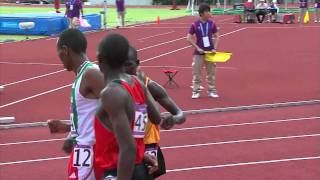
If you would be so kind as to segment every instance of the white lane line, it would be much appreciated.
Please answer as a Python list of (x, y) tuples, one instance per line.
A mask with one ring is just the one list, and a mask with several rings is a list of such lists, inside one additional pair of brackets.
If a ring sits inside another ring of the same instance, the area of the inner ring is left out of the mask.
[[(241, 143), (253, 142), (262, 141), (278, 140), (289, 139), (299, 138), (314, 137), (320, 136), (320, 134), (311, 134), (309, 135), (301, 135), (293, 136), (275, 137), (269, 138), (251, 139), (243, 140), (231, 141), (219, 142), (200, 144), (184, 145), (178, 146), (174, 146), (162, 147), (161, 149), (165, 150), (166, 149), (176, 149), (183, 148), (198, 147), (214, 145), (228, 144)], [(19, 161), (7, 162), (2, 162), (1, 161), (0, 166), (6, 165), (19, 164), (24, 163), (37, 162), (53, 160), (62, 159), (68, 158), (70, 156), (62, 156), (64, 157), (47, 158), (28, 160)]]
[[(311, 120), (320, 119), (320, 117), (316, 116), (314, 117), (296, 118), (287, 119), (277, 120), (262, 121), (245, 123), (227, 124), (216, 125), (208, 126), (203, 126), (184, 128), (180, 128), (168, 130), (161, 130), (161, 132), (167, 132), (184, 131), (200, 129), (218, 128), (225, 127), (241, 126), (252, 125), (261, 124), (278, 123), (287, 122), (298, 121), (302, 121)], [(66, 138), (63, 138), (59, 139), (50, 139), (40, 140), (26, 141), (14, 142), (8, 143), (4, 143), (0, 144), (0, 146), (18, 145), (23, 144), (27, 144), (38, 143), (47, 142), (64, 140)], [(29, 123), (24, 123), (27, 124), (31, 124)]]
[(169, 34), (176, 32), (177, 31), (169, 31), (169, 32), (158, 34), (150, 36), (145, 37), (143, 38), (138, 39), (136, 40), (141, 41), (147, 39), (156, 37)]
[(53, 66), (62, 66), (62, 64), (47, 63), (34, 63), (20, 62), (15, 62), (3, 61), (1, 62), (0, 63), (0, 64), (4, 64), (15, 65), (38, 65)]
[(272, 108), (280, 108), (297, 106), (310, 105), (319, 105), (320, 101), (320, 99), (312, 99), (310, 100), (295, 101), (283, 102), (274, 103), (264, 104), (246, 105), (236, 106), (222, 107), (205, 109), (185, 110), (182, 111), (187, 115), (190, 114), (209, 113), (237, 111), (244, 110), (252, 110)]
[[(160, 46), (171, 43), (177, 41), (187, 38), (185, 36), (183, 37), (169, 41), (168, 41), (154, 45), (145, 47), (145, 48), (138, 49), (137, 51), (140, 52), (138, 51), (143, 51), (148, 49)], [(9, 85), (15, 84), (28, 81), (29, 80), (31, 80), (43, 77), (48, 76), (48, 74), (45, 74), (43, 75), (31, 78), (28, 79), (15, 82), (9, 83)], [(38, 64), (36, 63), (29, 63), (30, 65), (33, 64)], [(59, 72), (66, 71), (64, 70), (60, 70)], [(21, 62), (15, 62), (18, 64)], [(8, 84), (5, 85), (8, 86)], [(20, 63), (23, 64), (25, 63)], [(56, 72), (58, 72), (57, 70)]]
[(320, 136), (320, 134), (309, 134), (307, 135), (301, 135), (291, 136), (273, 137), (266, 138), (248, 139), (239, 140), (227, 141), (217, 142), (207, 143), (195, 144), (183, 145), (175, 146), (163, 147), (160, 149), (172, 149), (185, 148), (198, 147), (216, 145), (233, 144), (240, 143), (255, 142), (268, 141), (289, 139), (302, 138), (312, 137), (316, 137)]
[(228, 18), (218, 21), (217, 25), (218, 24), (219, 26), (220, 23), (228, 21), (233, 20), (233, 18)]
[(47, 38), (46, 40), (57, 40), (58, 38), (59, 37), (55, 37), (51, 38)]
[(37, 76), (30, 78), (24, 79), (19, 81), (8, 83), (1, 86), (5, 86), (4, 87), (8, 86), (24, 82), (36, 79), (43, 77), (49, 76), (55, 74), (65, 71), (67, 70), (62, 69), (64, 70), (60, 70), (45, 74)]
[(300, 121), (311, 120), (320, 119), (320, 117), (316, 116), (314, 117), (301, 118), (285, 119), (279, 120), (261, 121), (253, 122), (243, 123), (225, 124), (218, 125), (206, 126), (202, 126), (186, 128), (181, 128), (166, 130), (160, 130), (164, 132), (181, 131), (191, 130), (200, 129), (215, 128), (228, 127), (243, 126), (250, 125), (265, 124), (276, 123), (289, 122)]
[[(183, 47), (169, 52), (162, 54), (159, 55), (145, 60), (140, 61), (142, 62), (147, 62), (158, 58), (161, 57), (171, 54), (172, 54), (179, 51), (192, 47), (193, 46), (190, 45)], [(223, 37), (237, 32), (247, 29), (246, 26), (245, 28), (241, 28), (227, 33), (220, 35), (220, 37)], [(185, 39), (187, 37), (182, 37), (184, 38), (180, 38), (176, 40), (173, 41), (176, 41), (181, 39)]]
[(157, 56), (155, 56), (151, 58), (145, 60), (141, 60), (141, 62), (146, 62), (151, 61), (155, 59), (157, 59), (164, 56), (175, 53), (176, 52), (186, 49), (191, 47), (191, 44), (190, 46), (186, 46), (182, 48), (177, 49), (166, 53), (161, 54)]
[[(141, 66), (139, 67), (146, 68), (170, 68), (185, 69), (190, 69), (193, 67), (189, 66)], [(224, 69), (233, 70), (237, 70), (237, 68), (233, 67), (216, 67), (219, 69)]]
[(185, 36), (172, 40), (168, 41), (154, 45), (143, 48), (137, 50), (138, 52), (142, 51), (156, 47), (171, 43), (184, 39), (186, 39), (186, 36)]
[(286, 26), (284, 27), (247, 27), (250, 29), (290, 29), (305, 28), (320, 28), (320, 26)]
[[(125, 28), (136, 27), (143, 26), (154, 25), (158, 25), (157, 23), (153, 22), (145, 22), (147, 23), (143, 23), (134, 25), (130, 25), (127, 27), (123, 27)], [(170, 22), (160, 22), (160, 24), (169, 25), (177, 24), (180, 25), (191, 25), (190, 22), (188, 23), (171, 22)], [(232, 18), (226, 18), (228, 19), (217, 20), (218, 23), (234, 19)], [(174, 17), (177, 18), (182, 18), (180, 17)], [(170, 19), (165, 19), (168, 20)]]
[(239, 163), (225, 164), (219, 165), (205, 166), (193, 167), (185, 168), (173, 169), (167, 170), (168, 173), (184, 171), (196, 170), (205, 169), (221, 168), (230, 167), (242, 166), (255, 165), (261, 165), (275, 163), (287, 162), (296, 161), (311, 160), (320, 159), (320, 156), (313, 156), (309, 157), (300, 157), (296, 158), (280, 159), (275, 160), (261, 161), (245, 162)]
[(67, 84), (69, 85), (65, 85), (51, 90), (40, 93), (29, 97), (18, 100), (10, 103), (6, 104), (0, 106), (0, 109), (3, 108), (16, 104), (22, 102), (38, 97), (43, 95), (48, 94), (52, 92), (54, 92), (67, 87), (71, 86), (73, 84)]
[(46, 158), (40, 159), (28, 160), (20, 161), (8, 162), (0, 163), (0, 166), (8, 165), (19, 164), (25, 163), (38, 162), (49, 161), (53, 160), (57, 160), (66, 159), (70, 157), (68, 156), (64, 156), (62, 157)]
[[(0, 106), (0, 109), (6, 107), (22, 102), (23, 102), (30, 99), (43, 95), (47, 94), (51, 92), (58, 91), (56, 90), (62, 89), (71, 85), (66, 85), (55, 89), (38, 94), (16, 101)], [(145, 62), (153, 60), (166, 55), (174, 53), (187, 48), (191, 47), (191, 44), (190, 46), (186, 46), (182, 48), (177, 49), (173, 51), (168, 52), (155, 57), (144, 60), (140, 61), (142, 62)], [(236, 32), (238, 32), (246, 29), (247, 28), (243, 28), (233, 31), (229, 32), (221, 35), (219, 36), (221, 37), (232, 34)], [(63, 71), (62, 69), (61, 71)]]
[(61, 141), (66, 139), (64, 138), (60, 138), (58, 139), (50, 139), (42, 140), (26, 141), (16, 142), (10, 143), (6, 143), (0, 144), (0, 146), (4, 146), (17, 145), (25, 144), (38, 143), (46, 142)]

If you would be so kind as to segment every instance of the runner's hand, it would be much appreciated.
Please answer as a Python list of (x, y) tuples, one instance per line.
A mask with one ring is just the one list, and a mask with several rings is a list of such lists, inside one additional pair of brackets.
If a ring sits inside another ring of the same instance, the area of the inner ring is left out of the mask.
[(200, 54), (204, 54), (205, 52), (203, 49), (199, 48), (197, 50)]
[(152, 155), (145, 153), (144, 156), (144, 161), (147, 165), (149, 174), (152, 174), (158, 170), (158, 164), (157, 157), (156, 157), (153, 155)]
[(62, 148), (64, 152), (67, 152), (65, 153), (70, 154), (72, 152), (74, 144), (73, 143), (73, 139), (69, 138), (71, 139), (67, 139), (64, 141), (63, 148)]
[(166, 130), (170, 129), (174, 126), (175, 122), (175, 121), (172, 115), (171, 114), (167, 115), (169, 114), (161, 114), (161, 120), (162, 118), (161, 124), (161, 128)]
[(186, 120), (186, 119), (185, 115), (182, 113), (174, 116), (173, 117), (173, 118), (175, 122), (175, 124), (183, 124)]
[(211, 51), (214, 55), (217, 51), (216, 49), (212, 49)]
[(69, 129), (69, 125), (66, 124), (59, 120), (48, 120), (47, 122), (51, 133), (64, 133), (68, 132), (67, 130)]

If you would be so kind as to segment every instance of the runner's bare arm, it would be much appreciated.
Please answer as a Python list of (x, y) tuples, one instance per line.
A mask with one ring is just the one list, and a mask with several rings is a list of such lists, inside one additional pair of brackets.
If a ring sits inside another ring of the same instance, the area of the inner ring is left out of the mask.
[(154, 99), (147, 88), (144, 85), (141, 81), (139, 81), (143, 88), (146, 95), (146, 100), (148, 116), (149, 120), (154, 124), (160, 124), (161, 120), (161, 118), (159, 110), (156, 106), (155, 100)]
[[(102, 93), (101, 98), (101, 106), (103, 110), (107, 113), (109, 122), (110, 122), (112, 130), (117, 140), (119, 147), (119, 155), (117, 171), (117, 180), (130, 180), (133, 173), (136, 154), (136, 149), (135, 145), (130, 126), (130, 121), (128, 117), (128, 113), (134, 114), (134, 106), (128, 106), (128, 99), (130, 98), (128, 94), (124, 89), (117, 85), (111, 85), (105, 89)], [(106, 126), (106, 120), (101, 118), (101, 122)]]
[(173, 115), (173, 120), (174, 120), (176, 124), (181, 124), (185, 122), (186, 118), (184, 113), (168, 95), (166, 91), (161, 85), (156, 82), (151, 80), (148, 84), (148, 88), (151, 94), (156, 101), (169, 112)]
[(85, 97), (94, 99), (98, 99), (100, 97), (100, 93), (101, 91), (105, 86), (104, 77), (100, 70), (99, 69), (91, 68), (84, 73), (81, 84), (80, 88), (81, 94)]

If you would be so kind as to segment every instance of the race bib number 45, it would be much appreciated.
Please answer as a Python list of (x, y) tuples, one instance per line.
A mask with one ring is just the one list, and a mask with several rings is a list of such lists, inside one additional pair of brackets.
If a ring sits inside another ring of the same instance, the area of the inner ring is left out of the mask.
[(143, 105), (136, 105), (135, 110), (136, 108), (135, 115), (134, 125), (133, 132), (133, 136), (136, 138), (144, 138), (146, 124), (148, 119), (147, 120), (148, 115), (147, 114), (146, 106), (145, 104)]
[(93, 164), (93, 149), (89, 147), (87, 148), (80, 147), (76, 147), (74, 148), (73, 161), (73, 167), (82, 167), (91, 168)]

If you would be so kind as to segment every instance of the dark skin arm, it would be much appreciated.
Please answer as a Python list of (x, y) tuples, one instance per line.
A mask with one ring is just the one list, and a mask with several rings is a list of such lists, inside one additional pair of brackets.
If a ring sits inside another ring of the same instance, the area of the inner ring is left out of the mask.
[[(148, 88), (154, 99), (163, 107), (174, 116), (172, 116), (171, 120), (170, 117), (166, 117), (161, 125), (161, 127), (165, 129), (169, 129), (175, 124), (180, 124), (184, 123), (186, 119), (184, 114), (182, 111), (168, 95), (165, 89), (159, 84), (154, 81), (149, 81), (148, 86)], [(171, 122), (169, 121), (173, 121), (173, 123)]]
[(141, 81), (139, 79), (140, 84), (141, 84), (146, 96), (146, 100), (148, 116), (149, 120), (154, 124), (160, 124), (161, 120), (161, 118), (160, 113), (158, 108), (156, 107), (154, 98), (152, 96), (149, 91)]
[(117, 140), (119, 147), (119, 155), (117, 171), (117, 180), (130, 180), (132, 176), (134, 168), (136, 153), (136, 149), (130, 126), (130, 118), (134, 116), (134, 109), (132, 101), (130, 96), (120, 85), (111, 84), (102, 92), (101, 99), (101, 106), (98, 111), (99, 115), (101, 112), (107, 114), (108, 118), (108, 122), (106, 122), (106, 118), (100, 118), (100, 120), (106, 127), (110, 127), (114, 134)]

